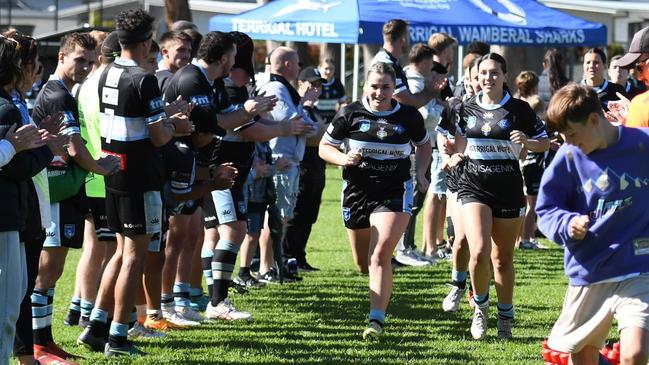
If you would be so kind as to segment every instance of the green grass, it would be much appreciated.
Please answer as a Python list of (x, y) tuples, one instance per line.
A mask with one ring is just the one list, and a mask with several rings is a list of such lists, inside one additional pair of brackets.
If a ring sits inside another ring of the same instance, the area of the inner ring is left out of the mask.
[(308, 247), (309, 260), (322, 271), (306, 274), (303, 283), (271, 286), (242, 295), (231, 295), (237, 306), (253, 313), (255, 320), (251, 323), (211, 323), (194, 330), (170, 332), (167, 339), (137, 342), (150, 355), (133, 361), (129, 359), (106, 360), (99, 354), (90, 352), (75, 345), (80, 329), (62, 326), (74, 284), (74, 272), (80, 251), (71, 252), (64, 275), (58, 283), (54, 314), (54, 337), (61, 346), (84, 357), (83, 364), (129, 363), (158, 364), (465, 364), (541, 364), (540, 344), (559, 314), (567, 281), (562, 272), (562, 251), (555, 247), (545, 251), (518, 251), (515, 258), (517, 273), (515, 295), (516, 317), (513, 341), (503, 342), (496, 340), (495, 306), (492, 306), (488, 339), (480, 342), (472, 340), (469, 331), (472, 312), (465, 300), (457, 314), (446, 314), (441, 309), (441, 301), (447, 293), (451, 266), (447, 261), (430, 267), (398, 269), (394, 276), (394, 293), (388, 312), (386, 335), (381, 344), (367, 344), (361, 338), (368, 310), (368, 278), (355, 272), (340, 214), (340, 170), (331, 168), (327, 173), (327, 184), (318, 222), (314, 227)]

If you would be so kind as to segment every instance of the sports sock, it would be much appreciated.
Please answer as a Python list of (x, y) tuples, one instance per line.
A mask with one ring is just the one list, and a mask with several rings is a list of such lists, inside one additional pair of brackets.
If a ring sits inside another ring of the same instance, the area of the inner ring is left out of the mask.
[(196, 302), (196, 301), (200, 300), (203, 295), (203, 291), (202, 288), (190, 287), (189, 294), (190, 292), (190, 298), (192, 302)]
[(91, 312), (90, 319), (90, 323), (89, 327), (92, 334), (96, 337), (104, 337), (107, 328), (108, 322), (108, 313), (100, 308), (95, 307)]
[(129, 316), (128, 328), (131, 329), (137, 322), (137, 310), (135, 306)]
[(189, 291), (190, 285), (189, 283), (175, 282), (173, 288), (173, 294), (175, 306), (180, 307), (190, 307), (191, 304)]
[(158, 320), (162, 318), (162, 312), (161, 310), (151, 309), (147, 309), (146, 312), (147, 317), (156, 320)]
[(488, 306), (489, 298), (489, 293), (487, 292), (486, 294), (480, 295), (474, 293), (473, 299), (475, 304), (480, 307)]
[(75, 312), (80, 315), (81, 311), (81, 298), (77, 297), (78, 296), (73, 296), (71, 300), (70, 306), (69, 308), (70, 312)]
[(80, 309), (81, 307), (81, 316), (85, 318), (89, 318), (91, 314), (94, 307), (95, 302), (87, 301), (82, 299), (81, 302)]
[(378, 309), (371, 309), (369, 315), (369, 321), (372, 322), (372, 321), (376, 322), (380, 325), (383, 326), (385, 322), (385, 311)]
[(53, 302), (54, 289), (43, 289), (35, 288), (32, 293), (31, 297), (32, 317), (33, 340), (35, 345), (47, 346), (48, 342), (53, 341), (51, 327), (52, 322)]
[(458, 287), (461, 289), (465, 289), (466, 285), (466, 282), (468, 273), (465, 271), (459, 272), (461, 271), (452, 270), (452, 283), (453, 285)]
[(497, 303), (498, 316), (501, 318), (506, 319), (513, 319), (514, 317), (514, 308), (513, 304), (502, 303), (498, 302), (500, 303)]
[(174, 304), (175, 306), (174, 299), (174, 295), (172, 294), (166, 293), (161, 295), (161, 309), (162, 309), (166, 311), (170, 311), (174, 309)]
[(214, 250), (209, 248), (203, 247), (201, 253), (201, 257), (202, 267), (208, 290), (208, 294), (211, 299), (213, 292), (213, 285), (212, 268), (211, 270), (212, 265), (212, 261), (214, 254)]
[(114, 348), (119, 347), (126, 345), (127, 341), (128, 330), (129, 328), (128, 324), (123, 324), (116, 322), (112, 322), (110, 326), (109, 335), (109, 342), (110, 346)]
[(211, 302), (212, 306), (216, 306), (227, 297), (229, 284), (239, 248), (239, 246), (228, 240), (220, 239), (217, 244), (212, 261), (213, 292), (211, 298)]

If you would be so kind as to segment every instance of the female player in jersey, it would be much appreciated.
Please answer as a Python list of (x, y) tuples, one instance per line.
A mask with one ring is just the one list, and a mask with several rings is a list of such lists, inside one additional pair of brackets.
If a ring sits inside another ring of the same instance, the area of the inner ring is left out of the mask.
[(466, 160), (464, 171), (458, 181), (458, 197), (462, 204), (460, 210), (471, 256), (469, 267), (474, 295), (475, 310), (471, 330), (474, 339), (482, 339), (486, 336), (489, 302), (490, 260), (493, 264), (496, 290), (498, 297), (498, 337), (504, 339), (512, 338), (511, 327), (514, 316), (513, 300), (514, 274), (513, 257), (515, 244), (525, 211), (525, 199), (523, 193), (523, 180), (518, 164), (518, 159), (522, 148), (538, 153), (548, 149), (549, 143), (543, 122), (539, 119), (526, 102), (511, 97), (505, 86), (506, 64), (503, 57), (493, 52), (482, 57), (478, 64), (479, 80), (482, 91), (462, 105), (458, 120), (458, 127), (466, 142), (465, 156)]
[[(369, 272), (370, 300), (369, 327), (362, 333), (365, 340), (377, 339), (382, 336), (386, 310), (392, 291), (392, 275), (391, 258), (397, 242), (405, 230), (411, 216), (413, 186), (410, 174), (410, 161), (411, 143), (416, 146), (417, 180), (425, 192), (429, 183), (425, 176), (426, 168), (430, 162), (432, 152), (429, 137), (424, 127), (423, 120), (416, 108), (401, 104), (392, 99), (396, 77), (391, 65), (379, 61), (368, 70), (365, 94), (361, 101), (354, 102), (340, 110), (331, 123), (320, 144), (319, 154), (325, 161), (344, 167), (343, 174), (344, 185), (342, 203), (343, 220), (348, 233), (356, 265), (361, 272)], [(340, 152), (339, 148), (344, 142), (347, 153)]]

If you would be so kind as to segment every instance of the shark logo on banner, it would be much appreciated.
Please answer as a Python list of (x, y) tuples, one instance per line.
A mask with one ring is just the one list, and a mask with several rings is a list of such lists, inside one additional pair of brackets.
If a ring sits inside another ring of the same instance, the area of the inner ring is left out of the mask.
[(289, 5), (275, 13), (273, 17), (278, 17), (293, 13), (298, 11), (302, 11), (306, 10), (311, 11), (319, 11), (321, 10), (323, 14), (326, 14), (331, 8), (341, 4), (341, 1), (333, 2), (328, 2), (325, 0), (316, 1), (318, 0), (298, 0), (296, 3)]
[[(480, 9), (487, 13), (491, 15), (495, 15), (502, 20), (519, 25), (527, 25), (526, 15), (525, 11), (520, 7), (509, 0), (470, 0), (470, 2)], [(505, 7), (508, 13), (499, 11), (494, 9), (494, 7), (487, 5), (486, 2), (490, 2), (492, 3), (496, 2)]]

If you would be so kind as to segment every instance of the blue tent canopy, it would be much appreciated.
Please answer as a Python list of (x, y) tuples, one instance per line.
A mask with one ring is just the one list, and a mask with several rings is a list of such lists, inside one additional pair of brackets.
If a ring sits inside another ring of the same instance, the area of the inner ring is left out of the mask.
[(234, 16), (219, 15), (212, 18), (209, 25), (210, 30), (232, 31), (237, 30), (248, 34), (255, 39), (282, 41), (304, 41), (353, 44), (382, 44), (382, 26), (388, 20), (397, 18), (409, 20), (411, 42), (425, 42), (432, 33), (445, 32), (456, 38), (461, 46), (479, 40), (498, 45), (549, 46), (598, 45), (607, 44), (606, 26), (592, 23), (547, 7), (533, 0), (315, 0), (276, 0), (256, 9)]

